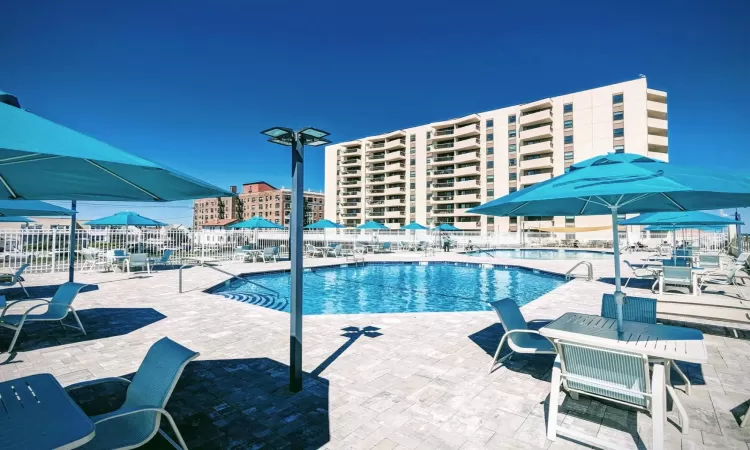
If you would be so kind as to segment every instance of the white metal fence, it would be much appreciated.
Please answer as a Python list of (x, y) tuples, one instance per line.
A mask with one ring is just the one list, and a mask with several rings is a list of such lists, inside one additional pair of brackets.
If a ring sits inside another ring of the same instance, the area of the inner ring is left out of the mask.
[[(85, 260), (80, 251), (89, 252), (96, 250), (107, 253), (119, 248), (129, 253), (145, 253), (153, 257), (160, 257), (167, 248), (173, 250), (172, 262), (179, 263), (191, 257), (199, 256), (220, 261), (233, 260), (236, 247), (244, 245), (252, 245), (256, 248), (279, 247), (281, 256), (288, 256), (289, 231), (241, 230), (211, 230), (191, 231), (167, 229), (141, 230), (132, 228), (128, 230), (107, 229), (103, 230), (77, 230), (76, 269), (80, 270)], [(68, 270), (69, 259), (69, 232), (65, 230), (45, 230), (23, 229), (19, 230), (0, 230), (0, 268), (13, 271), (25, 263), (29, 263), (28, 272), (51, 272)], [(586, 234), (578, 234), (579, 240), (569, 239), (570, 235), (563, 233), (528, 232), (524, 233), (497, 233), (483, 236), (478, 232), (453, 232), (448, 234), (459, 249), (470, 245), (481, 248), (569, 246), (611, 248), (613, 242), (605, 240), (589, 240), (579, 239)], [(345, 247), (352, 247), (355, 242), (368, 244), (389, 242), (393, 243), (430, 242), (440, 245), (442, 235), (433, 231), (407, 231), (395, 230), (369, 231), (344, 229), (340, 230), (305, 230), (304, 241), (315, 246), (341, 244)], [(700, 238), (701, 247), (712, 250), (719, 250), (726, 247), (728, 236), (721, 233), (703, 233)], [(655, 247), (663, 241), (671, 242), (671, 237), (636, 239), (650, 247)], [(621, 245), (635, 244), (636, 238), (621, 235)], [(743, 241), (746, 250), (750, 250), (750, 238)]]

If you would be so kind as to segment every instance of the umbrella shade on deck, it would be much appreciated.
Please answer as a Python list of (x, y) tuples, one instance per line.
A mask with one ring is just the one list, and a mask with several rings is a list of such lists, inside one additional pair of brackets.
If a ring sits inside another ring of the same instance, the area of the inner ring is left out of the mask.
[(71, 216), (76, 213), (72, 210), (41, 201), (31, 200), (0, 200), (0, 216), (31, 216), (35, 217), (48, 216), (52, 217), (59, 216)]
[(35, 222), (35, 221), (29, 218), (20, 216), (0, 216), (0, 223), (19, 222), (24, 222), (28, 223)]
[(443, 223), (434, 228), (436, 229), (435, 230), (448, 232), (457, 231), (463, 231), (451, 224)]
[(611, 214), (613, 227), (615, 277), (618, 324), (621, 328), (623, 294), (621, 290), (619, 252), (619, 238), (617, 230), (617, 215), (651, 212), (688, 211), (750, 206), (750, 176), (675, 165), (634, 154), (614, 153), (589, 159), (573, 165), (564, 174), (468, 210), (473, 213), (497, 216), (567, 216)]
[(145, 217), (133, 212), (120, 212), (113, 215), (89, 221), (85, 224), (95, 227), (127, 226), (146, 227), (153, 227), (166, 226), (168, 224)]
[(357, 229), (366, 230), (383, 230), (388, 229), (388, 227), (381, 223), (373, 221), (369, 221), (357, 227)]
[(403, 230), (412, 230), (416, 231), (421, 230), (425, 230), (429, 229), (427, 227), (415, 222), (412, 222), (400, 228)]
[(16, 98), (0, 91), (0, 193), (0, 198), (38, 200), (50, 199), (61, 200), (163, 201), (169, 201), (235, 195), (229, 192), (109, 145), (21, 109)]
[(347, 228), (343, 225), (341, 225), (326, 219), (323, 219), (308, 225), (303, 228), (308, 229), (336, 229)]
[(283, 226), (262, 218), (256, 216), (247, 220), (229, 226), (229, 228), (256, 229), (284, 229)]

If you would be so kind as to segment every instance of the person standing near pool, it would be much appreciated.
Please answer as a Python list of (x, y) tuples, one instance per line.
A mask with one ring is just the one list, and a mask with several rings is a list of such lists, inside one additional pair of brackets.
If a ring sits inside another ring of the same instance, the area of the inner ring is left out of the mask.
[(445, 253), (450, 251), (450, 247), (451, 241), (448, 235), (444, 234), (442, 234), (443, 249)]

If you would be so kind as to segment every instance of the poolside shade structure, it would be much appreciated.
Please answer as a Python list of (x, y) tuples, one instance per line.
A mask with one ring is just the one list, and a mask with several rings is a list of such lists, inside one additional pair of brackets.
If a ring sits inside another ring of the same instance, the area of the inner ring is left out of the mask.
[(357, 229), (364, 230), (386, 230), (389, 228), (388, 227), (381, 223), (373, 221), (369, 221), (359, 226), (358, 225)]
[(229, 228), (258, 229), (284, 229), (283, 226), (270, 221), (260, 217), (256, 216), (242, 222), (236, 223), (229, 226)]
[(440, 231), (448, 232), (463, 231), (451, 224), (445, 223), (443, 223), (438, 225), (438, 226), (434, 228), (435, 230)]
[(734, 174), (669, 164), (640, 155), (624, 153), (614, 153), (592, 158), (573, 165), (564, 174), (468, 210), (472, 213), (497, 216), (570, 216), (611, 214), (613, 229), (615, 276), (618, 327), (622, 326), (622, 304), (624, 296), (621, 290), (619, 240), (617, 229), (619, 214), (680, 211), (742, 207), (750, 205), (750, 176), (743, 174)]
[(672, 227), (666, 226), (651, 225), (644, 228), (645, 231), (672, 231), (676, 229), (679, 230), (696, 230), (710, 232), (719, 232), (724, 230), (725, 226), (696, 226), (684, 225)]
[(400, 228), (403, 230), (412, 230), (414, 231), (425, 230), (429, 229), (427, 227), (415, 222), (412, 222)]
[(110, 227), (125, 226), (148, 227), (155, 227), (166, 226), (168, 224), (145, 217), (133, 212), (119, 212), (113, 215), (89, 221), (85, 224), (95, 227)]
[(0, 223), (22, 222), (30, 223), (35, 222), (35, 221), (29, 218), (20, 216), (0, 216)]
[(54, 217), (71, 216), (75, 214), (75, 211), (44, 202), (35, 200), (0, 200), (0, 216), (27, 216), (38, 217), (45, 216)]
[(346, 228), (344, 225), (338, 224), (327, 219), (322, 219), (318, 221), (308, 225), (303, 228), (308, 229), (337, 229)]

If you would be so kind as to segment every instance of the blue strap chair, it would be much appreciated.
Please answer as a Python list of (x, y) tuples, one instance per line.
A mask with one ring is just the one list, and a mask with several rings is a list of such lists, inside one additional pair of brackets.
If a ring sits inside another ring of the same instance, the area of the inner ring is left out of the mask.
[[(541, 335), (539, 331), (529, 328), (528, 324), (524, 318), (516, 302), (509, 298), (494, 301), (489, 303), (497, 315), (505, 331), (492, 360), (488, 373), (492, 373), (495, 367), (496, 363), (501, 363), (509, 359), (513, 353), (532, 354), (556, 354), (555, 350), (552, 344), (548, 339)], [(501, 350), (506, 341), (511, 351), (508, 354), (498, 360)]]
[[(150, 441), (158, 432), (176, 448), (187, 450), (187, 446), (172, 417), (165, 409), (167, 403), (184, 369), (189, 362), (196, 358), (199, 354), (165, 337), (155, 343), (149, 350), (141, 365), (131, 381), (124, 378), (115, 377), (82, 382), (66, 387), (67, 392), (83, 387), (106, 382), (116, 381), (128, 384), (124, 404), (114, 412), (91, 417), (96, 427), (95, 438), (80, 448), (85, 450), (124, 449), (136, 448)], [(161, 416), (166, 417), (179, 443), (179, 447), (160, 427)]]

